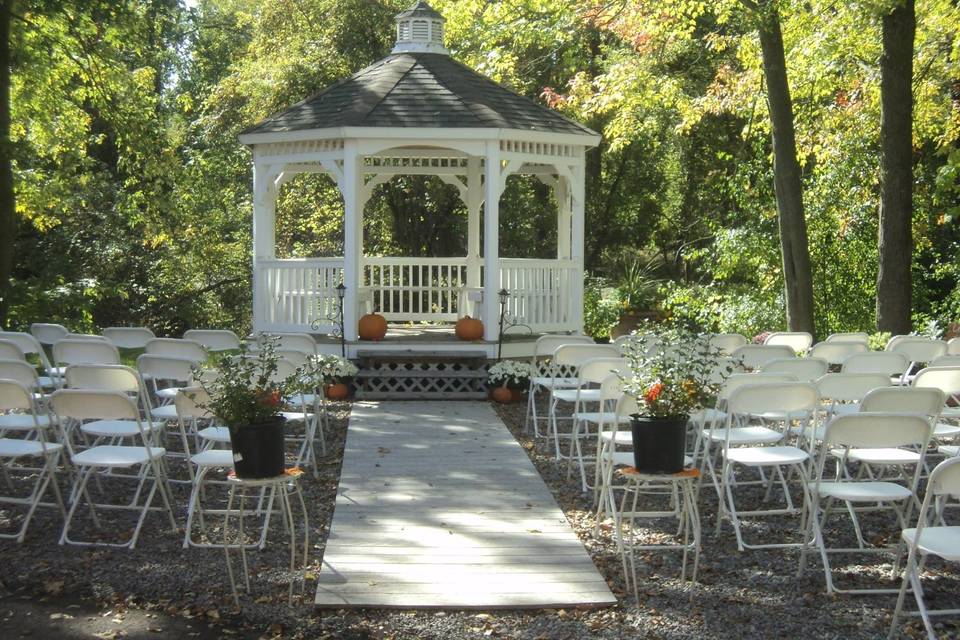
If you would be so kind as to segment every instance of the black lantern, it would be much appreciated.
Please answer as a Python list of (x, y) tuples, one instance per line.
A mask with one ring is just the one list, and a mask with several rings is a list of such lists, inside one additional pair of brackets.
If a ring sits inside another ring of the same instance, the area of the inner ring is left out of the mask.
[(500, 304), (499, 333), (498, 334), (498, 346), (497, 359), (500, 360), (502, 352), (503, 329), (506, 306), (509, 295), (509, 292), (503, 287), (498, 293)]
[(346, 288), (342, 282), (336, 286), (336, 292), (339, 304), (339, 324), (341, 348), (342, 357), (346, 357), (345, 348), (345, 338), (344, 315), (344, 300)]

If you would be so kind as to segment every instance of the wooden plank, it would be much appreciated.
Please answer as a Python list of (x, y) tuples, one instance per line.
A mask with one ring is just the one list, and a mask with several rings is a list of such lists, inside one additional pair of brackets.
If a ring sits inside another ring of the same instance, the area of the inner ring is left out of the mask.
[(317, 607), (524, 608), (609, 605), (617, 602), (523, 450), (486, 402), (356, 402), (353, 407), (338, 496), (319, 578)]

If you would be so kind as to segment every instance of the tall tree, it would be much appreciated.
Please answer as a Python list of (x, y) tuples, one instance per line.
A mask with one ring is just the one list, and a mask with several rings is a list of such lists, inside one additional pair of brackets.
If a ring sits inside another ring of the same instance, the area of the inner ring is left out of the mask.
[(914, 0), (904, 0), (882, 17), (881, 94), (881, 166), (882, 184), (878, 243), (879, 255), (879, 268), (877, 282), (877, 329), (897, 334), (908, 333), (911, 327), (912, 282), (911, 265), (913, 246), (912, 230), (913, 168), (912, 154), (913, 72), (913, 54), (916, 24)]
[(11, 279), (13, 263), (14, 244), (16, 235), (16, 220), (12, 162), (13, 149), (10, 137), (11, 112), (10, 101), (11, 74), (10, 45), (10, 23), (15, 0), (0, 0), (0, 328), (5, 325), (7, 312), (10, 302)]
[(773, 138), (775, 194), (778, 212), (786, 305), (787, 324), (790, 330), (814, 333), (814, 306), (811, 269), (801, 181), (801, 170), (797, 157), (793, 109), (787, 75), (784, 47), (779, 15), (774, 0), (744, 0), (745, 4), (752, 9), (757, 18), (764, 76), (767, 87), (767, 97)]

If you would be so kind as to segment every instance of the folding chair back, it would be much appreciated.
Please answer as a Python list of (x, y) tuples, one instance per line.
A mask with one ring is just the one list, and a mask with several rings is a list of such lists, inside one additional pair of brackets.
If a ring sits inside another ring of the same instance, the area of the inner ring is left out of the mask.
[(938, 366), (936, 367), (929, 367), (922, 370), (917, 374), (913, 381), (912, 386), (916, 388), (935, 388), (941, 390), (946, 398), (955, 400), (960, 398), (960, 366)]
[(831, 334), (826, 338), (825, 342), (832, 342), (836, 341), (845, 342), (857, 342), (865, 345), (869, 345), (869, 334), (862, 332), (842, 332)]
[(0, 332), (0, 341), (15, 343), (25, 356), (35, 354), (40, 358), (41, 365), (48, 369), (49, 363), (47, 359), (46, 354), (42, 346), (35, 337), (28, 333), (20, 332)]
[(880, 373), (889, 376), (902, 375), (907, 369), (910, 363), (905, 354), (889, 352), (868, 352), (849, 356), (843, 363), (841, 369), (842, 373)]
[(95, 334), (85, 333), (76, 333), (70, 332), (62, 339), (67, 340), (83, 340), (99, 342), (109, 342), (104, 336)]
[(104, 340), (74, 339), (63, 339), (53, 345), (53, 354), (55, 363), (58, 367), (74, 364), (120, 364), (119, 352), (115, 346)]
[(770, 346), (782, 345), (790, 347), (796, 354), (808, 350), (814, 341), (812, 335), (806, 332), (773, 332), (765, 339), (763, 344)]
[(195, 363), (200, 363), (206, 361), (208, 356), (206, 351), (200, 343), (190, 340), (170, 338), (156, 338), (149, 341), (145, 346), (146, 354), (170, 357), (189, 360)]
[(316, 342), (311, 335), (304, 333), (262, 333), (258, 339), (258, 344), (262, 342), (264, 338), (271, 337), (277, 338), (276, 349), (280, 350), (299, 351), (308, 355), (315, 355), (317, 351), (317, 347)]
[(193, 378), (193, 371), (197, 363), (193, 359), (152, 354), (146, 353), (137, 358), (137, 367), (142, 377), (149, 377), (155, 380), (170, 380), (178, 382), (190, 382)]
[(834, 341), (830, 342), (822, 342), (817, 344), (812, 347), (808, 355), (814, 358), (822, 358), (832, 365), (842, 365), (847, 358), (858, 353), (865, 353), (869, 351), (867, 344), (863, 342), (843, 341)]
[(148, 342), (156, 337), (153, 331), (146, 327), (109, 327), (102, 330), (102, 336), (119, 348), (138, 349), (145, 348)]
[(544, 358), (551, 357), (558, 347), (569, 344), (595, 344), (594, 340), (588, 336), (574, 335), (544, 335), (537, 339), (534, 350), (533, 359), (534, 364), (538, 358)]
[(16, 342), (4, 339), (0, 339), (0, 359), (11, 360), (16, 360), (26, 362), (25, 354)]
[(718, 400), (718, 409), (720, 404), (725, 403), (732, 393), (743, 386), (765, 383), (784, 383), (797, 382), (797, 378), (794, 375), (786, 373), (761, 373), (734, 373), (727, 378), (720, 390)]
[(282, 357), (277, 360), (277, 368), (271, 377), (271, 381), (281, 383), (296, 373), (297, 367), (291, 360)]
[(204, 346), (208, 351), (213, 352), (233, 350), (240, 349), (240, 341), (238, 337), (234, 332), (227, 330), (197, 329), (191, 329), (184, 333), (183, 338), (197, 342)]
[(948, 341), (947, 346), (947, 355), (956, 355), (960, 356), (960, 337), (955, 337)]
[(775, 373), (787, 373), (792, 374), (796, 377), (798, 381), (811, 382), (821, 377), (828, 371), (829, 365), (827, 361), (821, 358), (810, 357), (808, 358), (794, 358), (796, 357), (771, 360), (762, 367), (762, 372)]
[(753, 370), (760, 369), (771, 360), (785, 358), (791, 358), (796, 356), (794, 349), (786, 345), (766, 345), (748, 344), (738, 348), (730, 355), (736, 360), (741, 361), (744, 368)]
[(708, 334), (707, 338), (709, 345), (712, 349), (718, 350), (722, 355), (731, 355), (736, 349), (749, 343), (748, 339), (744, 335), (733, 333), (727, 333), (725, 334)]
[(940, 356), (947, 354), (947, 344), (943, 341), (917, 337), (910, 337), (899, 341), (889, 350), (894, 353), (900, 353), (904, 355), (913, 363), (928, 363)]
[(947, 367), (960, 366), (960, 355), (953, 355), (949, 354), (938, 357), (928, 364), (933, 367)]
[(578, 371), (578, 377), (582, 382), (592, 384), (600, 384), (613, 374), (628, 375), (628, 364), (627, 360), (622, 358), (603, 357), (588, 360), (582, 363)]
[(914, 414), (929, 417), (935, 417), (939, 415), (945, 403), (945, 397), (943, 392), (937, 388), (891, 387), (875, 389), (867, 394), (863, 399), (860, 406), (860, 412), (883, 412), (905, 414)]
[(65, 373), (65, 378), (67, 386), (74, 389), (87, 389), (103, 391), (112, 391), (139, 394), (141, 390), (141, 381), (137, 371), (129, 367), (122, 365), (77, 364), (68, 366)]
[(175, 398), (175, 404), (177, 415), (183, 419), (207, 419), (212, 418), (212, 414), (207, 407), (212, 400), (206, 390), (201, 387), (187, 387), (180, 390)]
[(811, 414), (819, 405), (819, 395), (814, 384), (807, 382), (759, 382), (739, 387), (732, 392), (727, 401), (728, 413), (742, 415), (756, 415), (772, 412), (783, 414), (801, 416)]
[(578, 367), (588, 360), (596, 358), (608, 358), (619, 359), (620, 351), (615, 345), (603, 344), (566, 344), (556, 348), (551, 362), (559, 368), (568, 367), (572, 368)]
[(0, 378), (0, 412), (10, 410), (32, 410), (33, 406), (32, 395), (27, 386), (17, 380)]
[(80, 389), (61, 389), (54, 392), (51, 396), (51, 405), (55, 413), (62, 418), (71, 418), (79, 420), (97, 419), (120, 420), (135, 420), (140, 425), (140, 416), (136, 405), (130, 397), (121, 392)]
[(639, 406), (635, 397), (628, 394), (621, 394), (621, 395), (617, 402), (615, 410), (615, 420), (612, 421), (612, 424), (616, 424), (623, 418), (639, 413)]
[(822, 399), (846, 402), (859, 402), (873, 389), (888, 387), (892, 384), (888, 375), (880, 373), (864, 373), (860, 374), (842, 373), (829, 373), (819, 378), (815, 383)]
[(43, 345), (50, 346), (63, 339), (69, 334), (69, 330), (62, 325), (49, 323), (34, 323), (30, 325), (30, 333)]
[(853, 448), (894, 448), (921, 445), (925, 447), (930, 436), (931, 427), (928, 421), (919, 415), (897, 414), (882, 412), (862, 412), (834, 417), (826, 426), (824, 433), (824, 442), (829, 446), (839, 446)]
[(304, 366), (307, 362), (310, 356), (311, 355), (299, 350), (283, 349), (279, 349), (275, 352), (277, 357), (288, 361), (293, 364), (295, 368)]
[(900, 342), (904, 340), (916, 338), (919, 336), (908, 334), (899, 334), (893, 336), (889, 339), (884, 347), (884, 351), (890, 351)]
[(26, 361), (17, 359), (0, 359), (0, 379), (14, 380), (30, 390), (35, 390), (40, 386), (36, 369)]

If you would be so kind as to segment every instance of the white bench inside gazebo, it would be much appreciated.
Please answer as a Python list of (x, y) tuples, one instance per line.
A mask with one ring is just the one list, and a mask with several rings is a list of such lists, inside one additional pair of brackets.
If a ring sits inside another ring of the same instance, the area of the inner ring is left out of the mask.
[[(582, 331), (584, 216), (584, 153), (600, 140), (595, 132), (497, 84), (452, 59), (443, 45), (443, 17), (422, 1), (398, 16), (396, 47), (388, 57), (248, 129), (239, 139), (252, 148), (254, 168), (253, 237), (253, 319), (254, 331), (332, 333), (337, 327), (339, 304), (336, 286), (344, 283), (343, 317), (345, 341), (356, 341), (359, 316), (374, 309), (394, 323), (446, 322), (468, 314), (484, 320), (486, 342), (497, 341), (501, 288), (508, 291), (505, 313), (534, 333)], [(399, 175), (434, 175), (457, 189), (468, 213), (467, 255), (452, 257), (377, 257), (363, 253), (363, 210), (375, 187)], [(275, 235), (277, 195), (286, 182), (301, 173), (325, 173), (336, 183), (344, 200), (343, 257), (277, 259)], [(533, 175), (552, 188), (557, 204), (557, 257), (547, 260), (499, 256), (499, 201), (509, 175)]]

